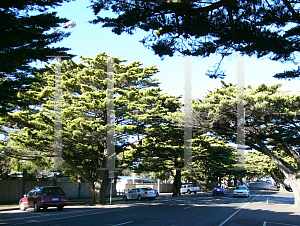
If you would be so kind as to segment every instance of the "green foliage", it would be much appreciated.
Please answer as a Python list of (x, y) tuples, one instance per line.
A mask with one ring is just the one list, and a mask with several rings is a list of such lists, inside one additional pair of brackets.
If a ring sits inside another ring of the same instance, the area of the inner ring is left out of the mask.
[[(298, 174), (300, 164), (299, 153), (299, 131), (298, 127), (300, 120), (299, 116), (300, 108), (300, 98), (299, 94), (290, 94), (279, 90), (280, 84), (269, 86), (262, 84), (255, 89), (250, 87), (245, 88), (244, 93), (245, 118), (244, 125), (245, 144), (253, 149), (258, 151), (270, 157), (275, 165), (286, 175), (291, 174)], [(209, 92), (207, 96), (210, 100), (194, 102), (195, 121), (198, 127), (220, 138), (229, 142), (235, 143), (237, 139), (237, 126), (236, 117), (237, 101), (232, 99), (236, 98), (237, 92), (235, 85), (223, 83), (223, 87)], [(260, 172), (262, 169), (258, 169)]]
[[(107, 172), (98, 168), (106, 168), (107, 157), (105, 153), (107, 146), (107, 106), (108, 102), (107, 95), (107, 56), (104, 52), (93, 58), (81, 57), (82, 63), (77, 64), (71, 60), (63, 61), (61, 70), (62, 88), (62, 140), (63, 148), (62, 157), (66, 163), (92, 187), (96, 181), (107, 179)], [(135, 136), (142, 136), (153, 129), (152, 120), (162, 120), (162, 116), (168, 112), (176, 110), (179, 103), (179, 97), (174, 97), (160, 92), (158, 80), (151, 78), (158, 70), (155, 66), (143, 67), (141, 62), (135, 62), (125, 65), (125, 61), (114, 57), (114, 96), (115, 126), (114, 130), (115, 138), (115, 148), (117, 156), (116, 167), (126, 167), (133, 162), (121, 161), (125, 148), (130, 146), (134, 142), (130, 137)], [(8, 115), (19, 122), (19, 131), (9, 132), (10, 147), (15, 156), (24, 156), (24, 153), (31, 154), (32, 160), (36, 160), (32, 154), (35, 153), (44, 160), (50, 160), (54, 153), (53, 143), (54, 139), (54, 107), (55, 101), (54, 97), (55, 89), (54, 84), (55, 64), (48, 65), (47, 72), (38, 75), (44, 82), (41, 87), (39, 83), (35, 83), (36, 89), (26, 93), (36, 101), (35, 105), (30, 110), (15, 112)]]
[(68, 0), (29, 0), (24, 1), (1, 1), (0, 6), (0, 19), (1, 23), (0, 28), (0, 53), (0, 115), (11, 112), (21, 107), (25, 107), (31, 104), (32, 100), (24, 99), (21, 93), (24, 93), (31, 88), (32, 83), (40, 81), (33, 76), (38, 70), (29, 65), (29, 64), (38, 60), (44, 62), (48, 61), (47, 55), (66, 55), (67, 48), (59, 48), (49, 47), (50, 44), (58, 42), (69, 35), (62, 33), (51, 33), (51, 29), (58, 27), (62, 23), (67, 21), (67, 19), (57, 17), (55, 12), (51, 13), (47, 12), (47, 8), (58, 6), (63, 2)]
[(223, 141), (214, 137), (206, 135), (195, 135), (193, 141), (192, 145), (193, 151), (192, 150), (193, 158), (193, 166), (194, 170), (188, 171), (184, 171), (183, 174), (184, 178), (188, 181), (196, 180), (200, 181), (204, 181), (208, 179), (218, 180), (218, 178), (222, 178), (227, 175), (231, 175), (232, 173), (231, 169), (235, 167), (236, 161), (236, 150), (229, 146)]
[[(136, 29), (140, 29), (149, 33), (141, 42), (146, 46), (150, 48), (158, 55), (162, 57), (166, 55), (171, 56), (177, 53), (184, 55), (199, 56), (206, 57), (213, 53), (219, 53), (222, 57), (230, 55), (235, 51), (251, 56), (255, 55), (259, 57), (269, 56), (273, 60), (278, 60), (283, 61), (295, 59), (295, 54), (299, 52), (299, 28), (300, 30), (299, 2), (280, 1), (276, 0), (266, 1), (251, 1), (247, 0), (241, 1), (222, 0), (218, 1), (202, 1), (198, 0), (188, 1), (154, 1), (135, 0), (123, 1), (109, 0), (105, 1), (101, 0), (93, 0), (91, 7), (93, 8), (96, 18), (91, 22), (95, 24), (100, 23), (105, 27), (110, 27), (114, 33), (119, 34), (125, 32), (133, 35)], [(115, 15), (108, 17), (102, 17), (100, 13), (106, 10), (112, 10)], [(224, 77), (224, 73), (218, 71), (208, 73), (210, 77)]]

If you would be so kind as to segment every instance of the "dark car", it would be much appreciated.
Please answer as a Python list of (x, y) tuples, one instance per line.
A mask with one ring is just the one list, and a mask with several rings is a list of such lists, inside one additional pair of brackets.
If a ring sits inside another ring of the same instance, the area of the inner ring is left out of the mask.
[(223, 195), (227, 195), (227, 190), (224, 188), (220, 186), (215, 186), (213, 190), (213, 195), (219, 195), (217, 194)]
[(285, 190), (291, 192), (293, 191), (290, 185), (286, 184), (285, 185)]
[(49, 207), (57, 207), (59, 211), (63, 210), (63, 207), (67, 205), (67, 199), (66, 195), (63, 190), (59, 187), (55, 186), (45, 186), (43, 187), (37, 187), (33, 189), (26, 195), (22, 198), (19, 200), (20, 210), (24, 211), (28, 208), (33, 208), (36, 212), (40, 210), (40, 208), (46, 209)]

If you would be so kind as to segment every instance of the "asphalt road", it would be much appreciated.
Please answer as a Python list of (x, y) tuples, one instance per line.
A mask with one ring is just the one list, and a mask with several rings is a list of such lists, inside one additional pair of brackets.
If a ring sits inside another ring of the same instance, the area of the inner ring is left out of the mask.
[(288, 192), (279, 192), (274, 190), (263, 182), (261, 183), (250, 183), (250, 198), (233, 198), (230, 190), (226, 196), (214, 196), (210, 193), (203, 193), (184, 195), (179, 197), (161, 196), (155, 200), (131, 201), (122, 201), (116, 202), (112, 205), (100, 206), (67, 206), (63, 211), (59, 211), (55, 208), (50, 208), (44, 211), (34, 212), (30, 209), (24, 212), (17, 210), (0, 212), (0, 225), (40, 225), (44, 226), (49, 225), (55, 226), (78, 225), (131, 226), (135, 225), (148, 226), (164, 225), (169, 226), (186, 226), (190, 225), (217, 226), (285, 226), (291, 226), (300, 225), (300, 210), (293, 207), (293, 194)]

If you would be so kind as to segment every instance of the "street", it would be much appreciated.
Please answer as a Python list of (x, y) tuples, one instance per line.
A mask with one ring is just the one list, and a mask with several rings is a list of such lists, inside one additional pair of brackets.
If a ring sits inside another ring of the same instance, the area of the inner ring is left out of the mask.
[(135, 225), (143, 225), (151, 226), (156, 225), (179, 226), (193, 225), (216, 226), (247, 226), (252, 225), (271, 226), (282, 225), (289, 226), (300, 225), (300, 211), (293, 206), (293, 193), (289, 192), (281, 192), (272, 190), (273, 187), (262, 182), (250, 183), (250, 198), (232, 198), (232, 190), (228, 190), (228, 195), (220, 196), (212, 196), (212, 193), (203, 193), (184, 195), (177, 197), (173, 197), (161, 195), (156, 200), (130, 201), (119, 201), (107, 206), (66, 206), (63, 211), (59, 211), (55, 208), (50, 208), (44, 211), (34, 212), (32, 208), (24, 212), (18, 210), (10, 211), (0, 212), (0, 225), (51, 225), (55, 226), (70, 225), (102, 225), (109, 226), (126, 225), (130, 226)]

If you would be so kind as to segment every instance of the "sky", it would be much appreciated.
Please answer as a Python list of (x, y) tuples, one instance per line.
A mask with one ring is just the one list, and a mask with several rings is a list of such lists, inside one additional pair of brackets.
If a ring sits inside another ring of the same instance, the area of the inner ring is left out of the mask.
[[(141, 61), (144, 67), (156, 65), (160, 72), (154, 76), (160, 80), (162, 92), (172, 95), (184, 95), (185, 71), (185, 58), (181, 56), (166, 57), (162, 59), (151, 50), (145, 47), (139, 41), (146, 35), (145, 31), (137, 30), (134, 35), (124, 34), (118, 35), (113, 33), (110, 28), (102, 28), (101, 24), (94, 25), (88, 22), (95, 18), (92, 9), (87, 7), (90, 5), (89, 0), (79, 0), (61, 4), (63, 5), (54, 9), (58, 16), (68, 18), (76, 23), (76, 27), (67, 30), (71, 35), (55, 45), (70, 48), (69, 53), (78, 56), (72, 59), (78, 63), (80, 55), (92, 58), (98, 53), (105, 52), (109, 55), (118, 57), (127, 60), (128, 64), (134, 61)], [(298, 87), (300, 83), (298, 79), (289, 81), (276, 79), (272, 77), (275, 74), (290, 69), (296, 69), (298, 66), (290, 62), (282, 63), (269, 60), (267, 58), (258, 60), (254, 57), (243, 56), (244, 65), (245, 86), (251, 85), (252, 87), (256, 87), (261, 84), (271, 85), (279, 83), (283, 84), (281, 89), (286, 91), (299, 92)], [(213, 68), (220, 58), (220, 56), (213, 55), (207, 58), (197, 57), (192, 57), (191, 62), (192, 89), (191, 91), (193, 99), (203, 97), (208, 90), (213, 90), (221, 85), (220, 79), (210, 79), (205, 74), (208, 70)], [(224, 80), (227, 84), (229, 82), (237, 84), (237, 55), (223, 59), (222, 68), (227, 74)], [(107, 11), (99, 15), (111, 15)]]

